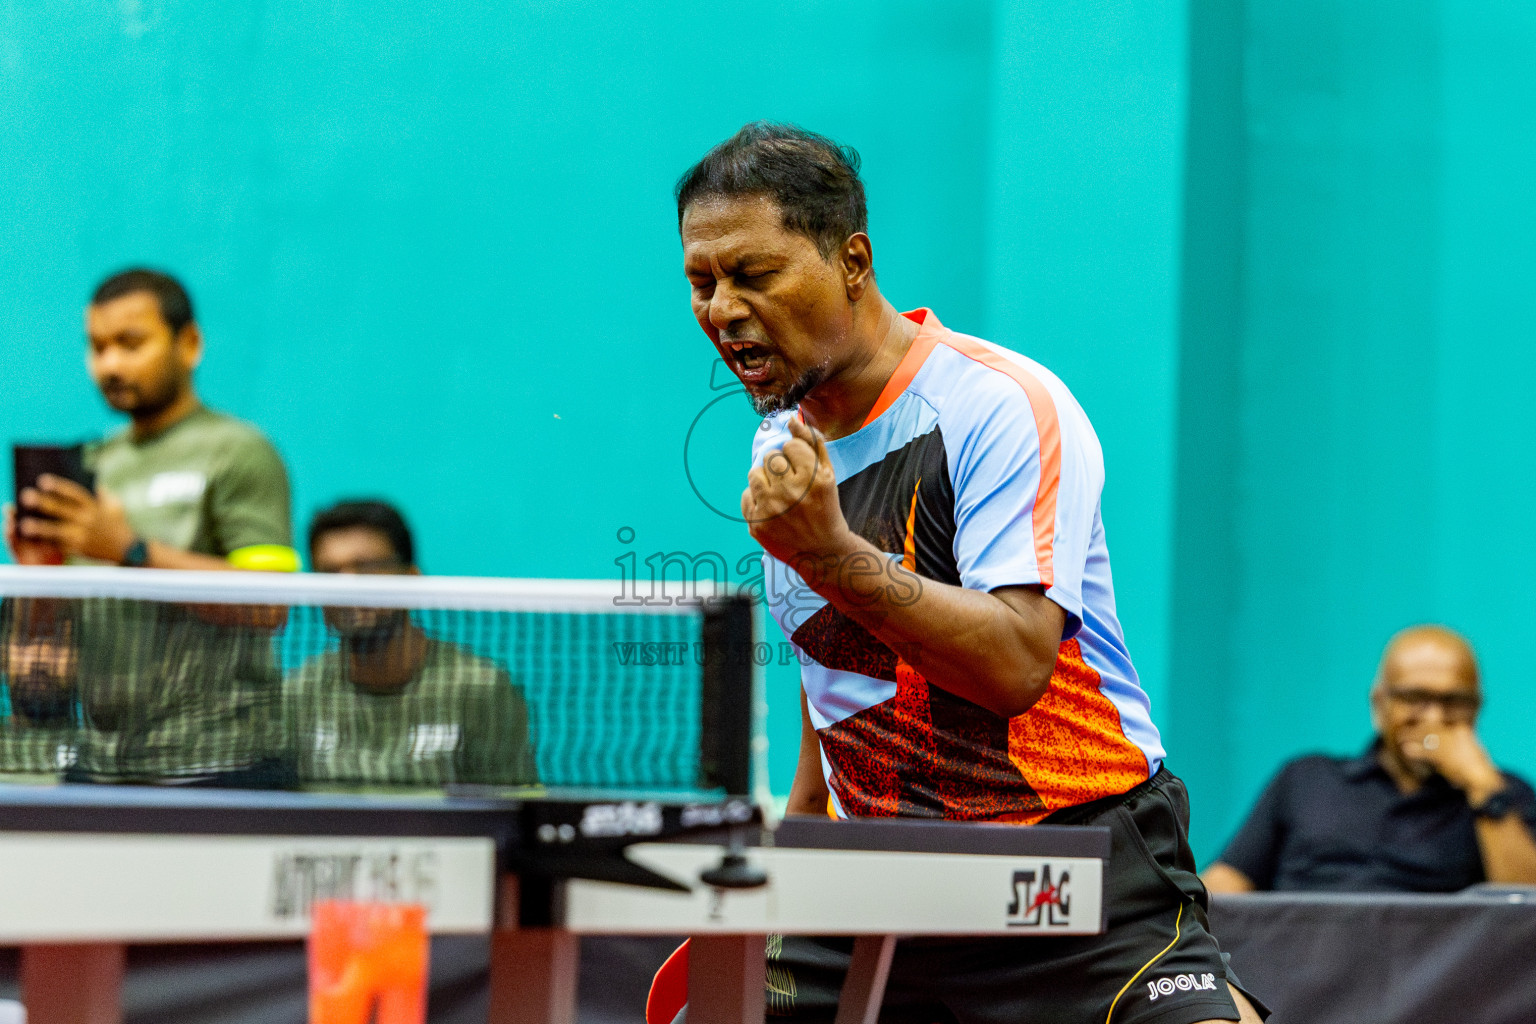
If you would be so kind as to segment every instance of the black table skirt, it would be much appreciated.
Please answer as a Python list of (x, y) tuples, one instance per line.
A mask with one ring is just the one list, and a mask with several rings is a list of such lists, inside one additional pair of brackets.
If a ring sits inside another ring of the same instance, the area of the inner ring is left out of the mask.
[[(1212, 927), (1245, 983), (1276, 1011), (1271, 1024), (1536, 1024), (1536, 891), (1476, 891), (1452, 896), (1275, 894), (1216, 897), (1211, 910)], [(305, 952), (299, 942), (130, 947), (124, 998), (126, 1024), (305, 1024)], [(640, 1024), (651, 976), (680, 940), (673, 938), (589, 937), (583, 940), (578, 1013), (581, 1024)], [(438, 938), (433, 941), (429, 1020), (434, 1024), (486, 1024), (488, 942), (478, 938)], [(15, 996), (16, 950), (0, 950), (0, 996)]]

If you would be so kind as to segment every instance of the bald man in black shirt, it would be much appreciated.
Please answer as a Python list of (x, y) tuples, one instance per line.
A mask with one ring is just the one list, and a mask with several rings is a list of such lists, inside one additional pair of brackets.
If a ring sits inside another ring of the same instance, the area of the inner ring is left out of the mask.
[(1387, 646), (1371, 696), (1372, 717), (1379, 735), (1362, 755), (1353, 758), (1307, 757), (1288, 763), (1268, 786), (1250, 816), (1224, 852), (1201, 876), (1211, 891), (1298, 890), (1450, 892), (1484, 881), (1536, 885), (1536, 795), (1525, 781), (1497, 769), (1474, 733), (1481, 695), (1476, 657), (1462, 636), (1439, 626), (1418, 626), (1399, 633)]

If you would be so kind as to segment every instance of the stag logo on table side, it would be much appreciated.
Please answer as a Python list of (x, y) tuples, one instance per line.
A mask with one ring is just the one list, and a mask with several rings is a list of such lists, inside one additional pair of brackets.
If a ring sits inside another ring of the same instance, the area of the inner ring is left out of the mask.
[(1070, 925), (1070, 869), (1053, 873), (1050, 863), (1042, 865), (1038, 873), (1033, 870), (1016, 870), (1012, 876), (1012, 895), (1006, 909), (1007, 927), (1066, 927)]

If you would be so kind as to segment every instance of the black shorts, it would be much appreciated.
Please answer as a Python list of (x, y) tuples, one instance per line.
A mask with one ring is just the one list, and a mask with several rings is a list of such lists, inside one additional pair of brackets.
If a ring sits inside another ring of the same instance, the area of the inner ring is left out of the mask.
[[(1111, 855), (1105, 870), (1106, 931), (1101, 935), (1072, 937), (922, 938), (897, 943), (880, 1019), (885, 1024), (1018, 1024), (1039, 1021), (1055, 1024), (1191, 1024), (1209, 1019), (1240, 1019), (1226, 984), (1241, 988), (1207, 926), (1207, 898), (1187, 842), (1188, 800), (1184, 784), (1165, 769), (1124, 795), (1057, 812), (1047, 823), (1107, 825), (1111, 832)], [(769, 1016), (816, 1022), (833, 1020), (853, 940), (786, 936), (770, 938), (766, 1004)], [(1252, 1000), (1262, 1017), (1268, 1012), (1257, 1000)]]

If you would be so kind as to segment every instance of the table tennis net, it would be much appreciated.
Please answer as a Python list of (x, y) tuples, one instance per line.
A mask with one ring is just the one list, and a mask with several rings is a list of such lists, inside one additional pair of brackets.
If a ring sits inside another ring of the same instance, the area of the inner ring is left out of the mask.
[(87, 781), (202, 784), (244, 787), (574, 787), (655, 791), (745, 790), (752, 702), (750, 609), (741, 600), (658, 607), (620, 605), (618, 588), (597, 582), (293, 576), (0, 568), (0, 772)]

